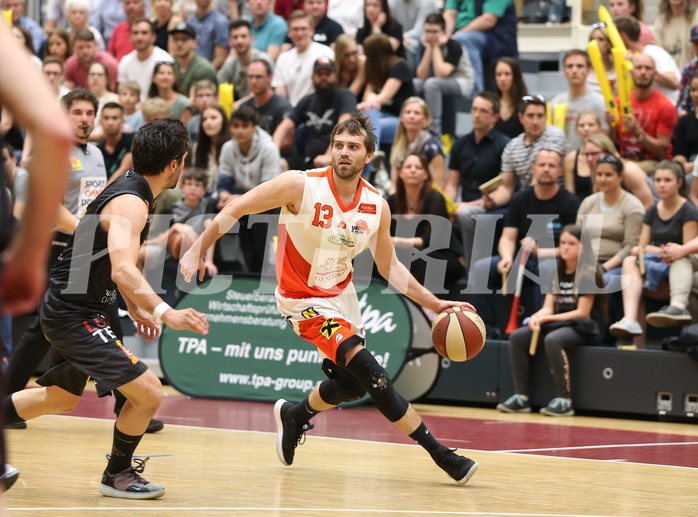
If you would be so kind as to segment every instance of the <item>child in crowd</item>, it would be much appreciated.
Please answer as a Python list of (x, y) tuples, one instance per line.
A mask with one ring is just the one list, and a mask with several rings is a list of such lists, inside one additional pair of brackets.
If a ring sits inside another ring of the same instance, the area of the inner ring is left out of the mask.
[(138, 108), (140, 97), (141, 89), (138, 83), (134, 81), (126, 81), (118, 85), (119, 104), (124, 108), (124, 132), (136, 132), (143, 124), (143, 114)]
[(598, 285), (602, 285), (601, 271), (591, 257), (588, 264), (583, 260), (581, 243), (582, 227), (577, 225), (566, 225), (560, 235), (557, 274), (552, 275), (553, 292), (547, 294), (542, 308), (531, 316), (527, 325), (516, 330), (509, 336), (509, 354), (513, 377), (515, 394), (502, 403), (498, 404), (497, 409), (503, 412), (514, 413), (530, 412), (529, 395), (529, 351), (534, 330), (540, 331), (539, 342), (545, 352), (556, 387), (556, 395), (546, 407), (539, 410), (542, 414), (550, 416), (570, 416), (574, 414), (571, 398), (570, 367), (567, 352), (580, 345), (593, 345), (602, 338), (601, 325), (605, 312), (605, 298), (589, 294)]

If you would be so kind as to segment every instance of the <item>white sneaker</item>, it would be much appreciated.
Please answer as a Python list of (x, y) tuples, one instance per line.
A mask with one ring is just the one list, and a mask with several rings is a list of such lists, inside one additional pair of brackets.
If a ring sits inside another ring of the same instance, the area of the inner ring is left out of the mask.
[(627, 317), (623, 317), (621, 320), (613, 324), (609, 328), (611, 334), (617, 337), (633, 337), (641, 335), (643, 333), (642, 328), (639, 323)]

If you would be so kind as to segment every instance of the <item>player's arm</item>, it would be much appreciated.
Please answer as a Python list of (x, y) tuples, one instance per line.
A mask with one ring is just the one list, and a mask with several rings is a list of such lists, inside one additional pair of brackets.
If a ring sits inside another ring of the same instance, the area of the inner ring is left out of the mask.
[(298, 171), (287, 171), (273, 179), (261, 184), (244, 194), (230, 201), (216, 216), (180, 260), (180, 268), (185, 280), (189, 282), (197, 270), (201, 273), (198, 278), (203, 279), (205, 269), (203, 258), (206, 251), (213, 245), (216, 240), (229, 231), (240, 218), (246, 215), (260, 213), (283, 206), (289, 206), (293, 212), (294, 207), (298, 208), (302, 199), (305, 180), (304, 176)]
[(5, 23), (0, 28), (0, 61), (3, 65), (3, 70), (13, 72), (0, 74), (0, 94), (4, 113), (11, 113), (15, 121), (24, 126), (35, 141), (42, 142), (35, 149), (26, 167), (29, 171), (26, 210), (18, 232), (15, 236), (10, 247), (0, 259), (4, 270), (0, 285), (0, 296), (3, 300), (3, 309), (11, 314), (25, 312), (33, 307), (45, 288), (44, 263), (48, 250), (58, 208), (62, 201), (72, 138), (72, 131), (64, 112), (39, 71), (21, 50)]
[(371, 242), (371, 248), (378, 271), (394, 287), (400, 292), (420, 305), (431, 310), (437, 314), (450, 307), (458, 305), (465, 306), (475, 310), (469, 303), (449, 301), (439, 299), (419, 283), (409, 271), (397, 258), (390, 234), (391, 213), (387, 201), (383, 200), (380, 224), (377, 234)]
[(156, 317), (146, 316), (132, 306), (135, 305), (151, 316), (159, 307), (161, 321), (175, 330), (189, 330), (203, 334), (207, 333), (208, 325), (203, 314), (192, 309), (176, 310), (168, 307), (163, 311), (163, 300), (154, 292), (137, 267), (140, 244), (140, 235), (147, 221), (148, 213), (146, 206), (142, 199), (134, 195), (125, 194), (115, 198), (107, 203), (100, 216), (100, 224), (108, 233), (108, 248), (112, 269), (112, 279), (117, 285), (132, 311), (142, 319), (141, 323), (154, 333), (157, 326)]

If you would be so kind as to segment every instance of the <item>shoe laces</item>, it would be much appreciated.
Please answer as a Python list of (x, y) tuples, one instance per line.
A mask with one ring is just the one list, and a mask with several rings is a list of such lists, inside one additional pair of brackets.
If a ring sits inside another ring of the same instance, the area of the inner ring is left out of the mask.
[(524, 407), (527, 405), (527, 399), (524, 399), (522, 395), (518, 394), (514, 394), (509, 400), (513, 404), (515, 403), (517, 406)]
[(314, 428), (314, 424), (306, 423), (301, 426), (297, 427), (298, 436), (296, 442), (296, 447), (304, 444), (306, 437), (305, 433), (310, 430)]
[(549, 405), (552, 408), (566, 409), (569, 404), (566, 399), (565, 399), (561, 397), (557, 397), (552, 400)]

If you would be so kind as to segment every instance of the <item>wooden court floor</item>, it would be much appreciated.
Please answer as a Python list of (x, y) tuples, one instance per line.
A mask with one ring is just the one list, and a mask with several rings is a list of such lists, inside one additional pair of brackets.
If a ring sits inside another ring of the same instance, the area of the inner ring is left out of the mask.
[(128, 501), (101, 497), (98, 488), (112, 434), (111, 403), (88, 392), (72, 416), (46, 416), (30, 422), (27, 430), (6, 430), (12, 463), (22, 472), (19, 481), (5, 496), (6, 516), (275, 516), (279, 515), (330, 516), (462, 515), (467, 516), (615, 516), (698, 516), (698, 425), (579, 417), (554, 419), (533, 415), (501, 415), (494, 410), (422, 405), (417, 406), (433, 433), (448, 445), (477, 460), (482, 466), (466, 486), (458, 486), (433, 464), (426, 453), (393, 430), (373, 408), (336, 410), (315, 418), (316, 427), (298, 450), (293, 467), (283, 466), (276, 457), (272, 404), (189, 399), (170, 389), (158, 416), (168, 424), (162, 432), (145, 436), (137, 452), (150, 458), (144, 476), (167, 488), (166, 496), (156, 501)]

